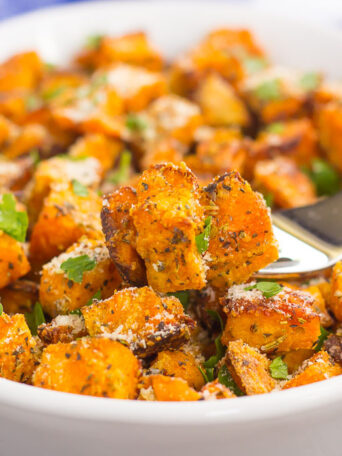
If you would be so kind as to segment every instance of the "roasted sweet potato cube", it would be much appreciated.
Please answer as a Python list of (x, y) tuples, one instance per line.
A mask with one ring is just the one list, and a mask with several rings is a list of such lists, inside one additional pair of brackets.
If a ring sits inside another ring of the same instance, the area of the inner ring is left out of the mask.
[(327, 156), (329, 161), (342, 173), (342, 141), (341, 137), (342, 127), (342, 108), (339, 101), (331, 101), (331, 102), (321, 107), (318, 111), (316, 118), (317, 129), (319, 141), (320, 144)]
[(283, 354), (282, 359), (286, 365), (287, 365), (289, 374), (292, 374), (299, 369), (299, 368), (306, 359), (310, 358), (315, 354), (314, 350), (310, 349), (299, 349), (297, 350), (292, 350)]
[(204, 230), (204, 218), (203, 209), (200, 204), (200, 195), (198, 185), (195, 177), (187, 167), (183, 164), (178, 167), (169, 163), (155, 166), (144, 172), (138, 181), (137, 188), (137, 202), (131, 210), (133, 222), (137, 232), (136, 243), (137, 252), (144, 259), (146, 267), (148, 284), (154, 289), (161, 292), (171, 292), (190, 289), (202, 289), (205, 285), (205, 266), (197, 247), (195, 237)]
[(135, 32), (116, 37), (100, 36), (90, 37), (85, 47), (76, 57), (76, 62), (85, 67), (91, 69), (99, 67), (107, 66), (113, 63), (120, 62), (144, 67), (153, 71), (158, 71), (162, 69), (163, 62), (162, 57), (158, 51), (150, 42), (148, 38), (144, 32)]
[(251, 75), (242, 82), (240, 89), (244, 95), (246, 101), (253, 112), (257, 115), (261, 122), (266, 124), (293, 118), (297, 118), (307, 114), (306, 106), (308, 101), (314, 92), (319, 86), (321, 79), (320, 75), (315, 73), (305, 73), (282, 67), (274, 66)]
[(103, 334), (121, 341), (129, 346), (133, 352), (142, 357), (148, 356), (161, 350), (176, 348), (190, 337), (190, 331), (194, 326), (194, 321), (184, 314), (183, 307), (176, 297), (161, 297), (148, 287), (140, 288), (127, 288), (117, 292), (110, 298), (96, 302), (90, 306), (86, 306), (81, 309), (88, 332), (92, 336)]
[(67, 343), (74, 341), (79, 338), (83, 337), (87, 335), (87, 330), (86, 330), (83, 317), (76, 314), (70, 314), (68, 315), (59, 315), (53, 319), (50, 323), (45, 323), (41, 325), (37, 328), (37, 333), (40, 339), (44, 345), (57, 344), (58, 342)]
[(331, 286), (329, 302), (329, 307), (338, 321), (342, 321), (342, 262), (340, 261), (334, 266), (331, 278)]
[(23, 190), (23, 189), (29, 181), (32, 176), (33, 172), (33, 163), (31, 157), (24, 157), (14, 160), (10, 160), (0, 157), (0, 191), (4, 192), (8, 190), (15, 191)]
[(88, 196), (81, 196), (74, 193), (71, 184), (53, 184), (50, 192), (45, 200), (37, 222), (33, 227), (30, 245), (30, 257), (36, 262), (44, 263), (65, 250), (78, 240), (81, 236), (85, 235), (90, 238), (99, 239), (103, 238), (101, 227), (100, 215), (101, 207), (101, 199), (96, 193), (89, 189)]
[(194, 154), (187, 155), (184, 160), (191, 170), (202, 179), (208, 177), (208, 182), (218, 175), (224, 174), (228, 171), (236, 171), (243, 173), (247, 156), (248, 145), (246, 141), (242, 139), (240, 132), (235, 129), (229, 129), (219, 128), (214, 130), (210, 130), (202, 135), (203, 139), (199, 140)]
[(233, 126), (246, 127), (250, 121), (248, 112), (244, 103), (239, 97), (231, 85), (217, 74), (209, 74), (202, 83), (195, 96), (195, 97), (201, 108), (203, 113), (205, 123), (212, 126)]
[(27, 258), (23, 244), (2, 231), (0, 233), (0, 288), (4, 288), (9, 284), (15, 282), (19, 278), (27, 274), (30, 270), (30, 265)]
[(0, 317), (0, 376), (12, 380), (20, 382), (25, 382), (30, 381), (35, 365), (35, 360), (34, 351), (36, 344), (25, 321), (24, 315), (20, 314), (9, 316), (3, 312)]
[(314, 298), (308, 293), (284, 287), (274, 296), (266, 298), (258, 288), (250, 288), (256, 285), (252, 283), (233, 286), (229, 289), (226, 297), (221, 302), (224, 306), (224, 310), (227, 315), (226, 325), (221, 341), (228, 346), (229, 341), (239, 339), (251, 346), (259, 349), (264, 352), (284, 352), (301, 349), (312, 349), (320, 334), (320, 317), (313, 309)]
[(179, 165), (183, 160), (186, 150), (186, 146), (172, 137), (167, 136), (165, 137), (159, 137), (155, 140), (148, 142), (145, 149), (144, 154), (141, 161), (141, 168), (144, 170), (154, 165), (167, 162), (170, 162), (174, 164)]
[(252, 190), (249, 184), (241, 178), (237, 172), (231, 172), (216, 178), (204, 189), (207, 200), (207, 214), (213, 215), (209, 247), (205, 256), (206, 261), (209, 268), (207, 272), (207, 281), (215, 288), (224, 289), (234, 284), (243, 282), (255, 272), (276, 260), (278, 256), (277, 243), (273, 233), (270, 215), (262, 196)]
[(239, 383), (242, 387), (244, 392), (248, 395), (261, 394), (270, 392), (275, 388), (276, 384), (269, 372), (270, 360), (263, 354), (261, 354), (259, 350), (244, 343), (239, 339), (228, 344), (227, 354), (225, 360), (229, 370), (233, 370), (234, 374), (233, 377), (238, 377)]
[(167, 350), (159, 352), (155, 361), (150, 365), (151, 369), (160, 371), (159, 372), (163, 375), (182, 378), (192, 387), (198, 390), (204, 385), (203, 377), (199, 369), (199, 365), (195, 357), (188, 351), (181, 348), (178, 350), (173, 351)]
[(6, 147), (3, 147), (2, 151), (3, 155), (10, 159), (14, 159), (21, 156), (29, 153), (32, 149), (36, 148), (40, 148), (49, 143), (50, 138), (49, 133), (45, 127), (41, 125), (37, 124), (29, 124), (21, 128), (17, 129), (16, 134), (12, 135)]
[(236, 396), (229, 388), (220, 383), (219, 383), (218, 379), (206, 384), (201, 390), (201, 393), (204, 400), (210, 400), (231, 399), (236, 397)]
[(317, 285), (311, 285), (311, 286), (304, 288), (304, 290), (312, 295), (314, 299), (313, 307), (314, 309), (320, 316), (321, 325), (324, 327), (328, 327), (332, 326), (333, 322), (334, 322), (327, 310), (326, 303), (322, 293), (320, 289)]
[(271, 160), (264, 160), (260, 161), (256, 164), (254, 172), (255, 174), (254, 187), (266, 195), (272, 195), (272, 199), (275, 205), (281, 208), (289, 208), (302, 206), (314, 203), (316, 200), (316, 192), (313, 184), (309, 177), (305, 174), (291, 158), (283, 157), (279, 156)]
[(78, 394), (123, 399), (135, 399), (137, 394), (138, 378), (140, 374), (140, 364), (129, 349), (118, 342), (104, 338), (83, 338), (74, 342), (53, 344), (48, 346), (43, 353), (41, 363), (35, 372), (33, 379), (34, 385), (43, 388)]
[(106, 239), (106, 243), (110, 256), (116, 265), (123, 279), (129, 283), (136, 286), (141, 286), (147, 284), (145, 265), (136, 250), (136, 232), (130, 212), (133, 205), (137, 203), (137, 198), (135, 190), (130, 187), (122, 187), (103, 198), (103, 205), (101, 215), (103, 231)]
[(305, 361), (297, 373), (294, 374), (293, 377), (284, 384), (282, 389), (289, 389), (289, 388), (301, 386), (321, 381), (331, 377), (337, 376), (342, 374), (342, 368), (339, 364), (334, 362), (327, 352), (323, 350), (317, 353), (309, 359)]
[(12, 283), (6, 287), (0, 290), (0, 295), (1, 303), (5, 312), (10, 315), (18, 313), (22, 313), (30, 311), (35, 303), (38, 301), (38, 285), (34, 282), (27, 280), (18, 280)]
[(42, 80), (40, 81), (38, 94), (42, 99), (42, 101), (47, 103), (52, 100), (57, 96), (65, 91), (69, 88), (76, 88), (88, 82), (88, 78), (86, 74), (78, 70), (68, 70), (56, 68), (51, 70), (45, 71)]
[(43, 64), (36, 52), (24, 52), (19, 54), (14, 55), (0, 65), (0, 92), (4, 92), (22, 89), (32, 89), (36, 87), (42, 75)]
[(183, 378), (172, 377), (161, 375), (151, 375), (149, 376), (143, 377), (139, 398), (141, 400), (168, 401), (196, 401), (201, 399), (201, 394), (192, 389)]
[(113, 167), (119, 156), (123, 148), (122, 142), (116, 139), (107, 137), (107, 136), (100, 134), (89, 134), (81, 137), (72, 146), (69, 151), (70, 156), (75, 158), (90, 157), (96, 158), (100, 162), (103, 172), (104, 173), (108, 171)]
[[(72, 246), (65, 252), (54, 258), (48, 263), (43, 266), (40, 284), (40, 301), (45, 312), (53, 317), (59, 314), (65, 314), (82, 307), (92, 300), (95, 294), (103, 299), (110, 297), (116, 289), (120, 287), (121, 283), (121, 278), (109, 256), (108, 251), (103, 241), (87, 239), (82, 239)], [(82, 282), (76, 282), (68, 278), (68, 276), (61, 267), (67, 260), (87, 255), (95, 264), (92, 270), (83, 271)]]

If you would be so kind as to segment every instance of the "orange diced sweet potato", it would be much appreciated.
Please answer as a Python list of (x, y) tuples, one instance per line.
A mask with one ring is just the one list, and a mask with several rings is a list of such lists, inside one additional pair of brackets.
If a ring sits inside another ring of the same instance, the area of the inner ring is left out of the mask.
[(145, 149), (144, 154), (141, 161), (141, 167), (143, 170), (148, 168), (154, 165), (166, 162), (170, 162), (174, 164), (179, 165), (183, 159), (184, 155), (186, 151), (186, 147), (182, 143), (171, 137), (167, 136), (166, 137), (162, 136), (153, 141), (148, 142)]
[(167, 401), (196, 401), (201, 399), (201, 394), (192, 389), (184, 379), (180, 378), (161, 375), (151, 375), (143, 378), (143, 384), (140, 390), (140, 394), (139, 399), (144, 400)]
[(329, 301), (329, 307), (338, 321), (342, 321), (342, 261), (336, 263), (333, 269), (331, 280), (331, 287)]
[(9, 284), (14, 282), (19, 278), (27, 274), (30, 270), (30, 265), (26, 256), (25, 250), (22, 243), (19, 242), (4, 232), (0, 231), (0, 288), (4, 288)]
[(42, 75), (43, 64), (36, 52), (24, 52), (19, 54), (14, 55), (0, 65), (0, 92), (4, 92), (21, 89), (32, 89), (36, 87)]
[(316, 118), (317, 129), (319, 142), (329, 161), (338, 169), (341, 174), (342, 170), (342, 134), (341, 136), (342, 128), (342, 109), (339, 101), (331, 101), (331, 102), (321, 107), (318, 111)]
[(231, 399), (236, 397), (236, 396), (231, 390), (222, 384), (218, 382), (217, 378), (216, 380), (206, 384), (201, 390), (201, 393), (204, 400), (210, 400)]
[(27, 312), (32, 310), (33, 306), (38, 300), (38, 285), (34, 282), (27, 280), (18, 280), (5, 287), (0, 290), (0, 295), (1, 303), (5, 312), (10, 315)]

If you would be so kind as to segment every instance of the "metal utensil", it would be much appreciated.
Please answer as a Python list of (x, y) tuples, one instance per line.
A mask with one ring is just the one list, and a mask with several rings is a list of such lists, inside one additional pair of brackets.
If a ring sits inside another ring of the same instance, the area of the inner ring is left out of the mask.
[(257, 273), (256, 277), (279, 279), (305, 277), (313, 277), (331, 267), (342, 258), (342, 191), (335, 195), (321, 200), (314, 204), (302, 207), (277, 212), (272, 216), (275, 235), (279, 243), (279, 259)]

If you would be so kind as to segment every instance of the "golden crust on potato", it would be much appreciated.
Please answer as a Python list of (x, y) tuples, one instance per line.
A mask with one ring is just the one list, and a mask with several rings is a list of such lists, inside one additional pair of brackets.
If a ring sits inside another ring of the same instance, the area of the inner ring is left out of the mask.
[(177, 298), (172, 296), (166, 297), (159, 297), (150, 287), (127, 288), (117, 292), (111, 297), (102, 301), (97, 301), (90, 306), (86, 306), (81, 309), (87, 330), (91, 336), (102, 335), (119, 340), (128, 345), (132, 351), (142, 357), (170, 348), (176, 348), (190, 337), (190, 330), (195, 326), (193, 320), (184, 314), (183, 307)]
[(31, 51), (29, 52), (25, 52), (14, 55), (0, 65), (0, 92), (24, 89), (32, 89), (36, 87), (42, 75), (43, 64), (36, 52)]
[(7, 234), (0, 230), (0, 259), (1, 257), (0, 266), (0, 288), (3, 288), (14, 282), (19, 278), (25, 276), (31, 269), (23, 244), (18, 241)]
[(228, 346), (229, 341), (240, 339), (249, 345), (267, 353), (280, 352), (302, 349), (312, 349), (320, 336), (320, 317), (313, 309), (314, 298), (309, 294), (305, 292), (284, 287), (279, 293), (269, 298), (264, 297), (263, 293), (257, 289), (247, 289), (255, 284), (253, 283), (239, 285), (229, 288), (227, 296), (221, 300), (227, 319), (226, 326), (223, 333), (222, 342)]
[(70, 314), (68, 315), (59, 315), (53, 319), (50, 323), (45, 323), (38, 326), (37, 330), (37, 334), (40, 340), (44, 345), (55, 344), (59, 342), (68, 343), (88, 335), (87, 331), (85, 327), (84, 321), (82, 317), (76, 314)]
[(103, 338), (83, 338), (74, 342), (53, 344), (48, 346), (43, 352), (41, 363), (35, 372), (33, 378), (33, 384), (39, 387), (71, 393), (121, 399), (136, 399), (138, 380), (140, 373), (140, 364), (129, 349), (118, 342)]
[(161, 375), (151, 375), (149, 376), (143, 377), (139, 398), (141, 400), (172, 401), (196, 401), (202, 398), (201, 394), (192, 389), (183, 378), (172, 377)]
[(273, 234), (271, 219), (263, 198), (252, 190), (249, 184), (240, 177), (238, 173), (232, 172), (216, 178), (204, 189), (209, 213), (213, 214), (211, 235), (208, 249), (205, 257), (208, 265), (207, 278), (209, 284), (216, 288), (224, 289), (236, 283), (241, 283), (250, 277), (256, 271), (275, 261), (278, 257), (277, 243)]

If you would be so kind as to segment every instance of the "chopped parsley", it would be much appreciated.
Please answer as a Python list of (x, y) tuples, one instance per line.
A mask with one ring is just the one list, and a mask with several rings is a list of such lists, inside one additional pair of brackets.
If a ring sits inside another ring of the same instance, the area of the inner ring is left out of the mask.
[(280, 99), (282, 95), (281, 92), (280, 82), (277, 78), (273, 80), (267, 81), (262, 83), (258, 86), (256, 87), (254, 91), (255, 95), (259, 100), (267, 102), (271, 101), (275, 101)]
[(3, 311), (3, 306), (0, 302), (0, 315), (2, 315)]
[(281, 134), (284, 132), (285, 128), (285, 127), (284, 123), (280, 122), (275, 122), (267, 126), (266, 130), (268, 133), (277, 134)]
[(276, 282), (270, 281), (260, 281), (253, 285), (245, 288), (245, 291), (250, 291), (248, 290), (256, 289), (262, 292), (263, 296), (266, 298), (270, 298), (276, 295), (282, 290), (283, 286)]
[(16, 210), (16, 202), (14, 197), (11, 193), (7, 193), (2, 195), (2, 201), (0, 204), (0, 229), (13, 238), (20, 242), (24, 242), (26, 238), (26, 234), (28, 226), (28, 217), (26, 212)]
[(42, 307), (40, 303), (41, 302), (36, 302), (33, 308), (32, 312), (29, 312), (24, 314), (27, 324), (30, 330), (32, 335), (37, 335), (37, 329), (41, 324), (45, 323), (45, 318)]
[(132, 114), (131, 114), (127, 116), (126, 121), (126, 127), (130, 130), (134, 132), (139, 132), (144, 130), (147, 126), (147, 122), (142, 118), (136, 115)]
[(92, 305), (93, 301), (96, 300), (100, 300), (101, 298), (101, 290), (98, 290), (86, 304), (86, 306), (88, 306)]
[(237, 396), (243, 396), (245, 395), (240, 389), (232, 377), (226, 365), (224, 365), (219, 369), (218, 376), (218, 381), (223, 385), (227, 387)]
[(262, 70), (267, 66), (267, 63), (265, 59), (260, 57), (248, 57), (244, 59), (243, 60), (243, 64), (247, 73), (252, 74)]
[(113, 184), (118, 185), (128, 181), (129, 177), (130, 167), (132, 159), (132, 156), (129, 150), (124, 150), (121, 155), (118, 167), (108, 178), (107, 181)]
[(37, 95), (33, 94), (32, 94), (28, 96), (25, 101), (25, 106), (28, 111), (33, 111), (41, 108), (42, 106), (42, 101)]
[(281, 380), (282, 379), (287, 379), (288, 375), (288, 369), (287, 365), (283, 360), (281, 356), (278, 356), (271, 362), (269, 367), (272, 378)]
[(64, 92), (66, 88), (62, 86), (58, 87), (48, 90), (42, 94), (42, 96), (43, 100), (47, 102), (51, 101), (57, 97)]
[(40, 156), (39, 152), (37, 148), (33, 148), (35, 149), (31, 149), (29, 153), (31, 159), (34, 167), (35, 167), (39, 164), (40, 160)]
[(72, 182), (72, 187), (74, 194), (79, 196), (82, 197), (87, 197), (89, 194), (89, 192), (86, 186), (85, 187), (82, 183), (75, 179), (73, 179)]
[(211, 230), (212, 216), (210, 216), (205, 219), (204, 226), (204, 231), (200, 234), (195, 237), (195, 240), (197, 248), (199, 253), (202, 254), (208, 249), (210, 237)]
[(320, 335), (314, 347), (315, 352), (319, 352), (322, 348), (326, 339), (327, 339), (330, 333), (330, 332), (325, 329), (325, 328), (321, 326), (320, 331)]
[(92, 259), (87, 255), (81, 255), (81, 256), (70, 258), (61, 264), (61, 268), (66, 274), (69, 279), (77, 283), (81, 283), (83, 279), (83, 272), (90, 271), (94, 269), (96, 265), (96, 260)]
[(99, 34), (95, 34), (90, 36), (89, 35), (86, 39), (85, 47), (90, 50), (95, 50), (99, 49), (101, 42), (103, 38), (103, 35)]
[(211, 310), (207, 310), (208, 314), (214, 319), (216, 319), (220, 326), (220, 334), (216, 337), (214, 342), (216, 350), (216, 354), (211, 356), (208, 360), (203, 363), (203, 365), (206, 371), (207, 376), (210, 381), (214, 380), (214, 370), (217, 365), (217, 363), (221, 360), (225, 353), (225, 348), (221, 341), (222, 333), (224, 328), (222, 319), (218, 312)]
[(318, 86), (320, 82), (320, 77), (318, 73), (313, 72), (309, 72), (307, 73), (306, 73), (300, 78), (299, 83), (300, 87), (306, 91), (311, 91), (315, 90)]
[(184, 310), (187, 310), (189, 303), (189, 291), (185, 290), (184, 291), (172, 292), (168, 293), (168, 296), (173, 296), (177, 298), (181, 303), (183, 306)]
[(269, 192), (263, 195), (267, 206), (271, 208), (273, 207), (274, 201), (274, 197), (273, 193)]
[(339, 191), (340, 187), (340, 182), (338, 174), (331, 164), (326, 161), (322, 159), (317, 158), (312, 161), (310, 168), (304, 167), (301, 169), (307, 174), (314, 184), (318, 196), (329, 196), (333, 195)]

